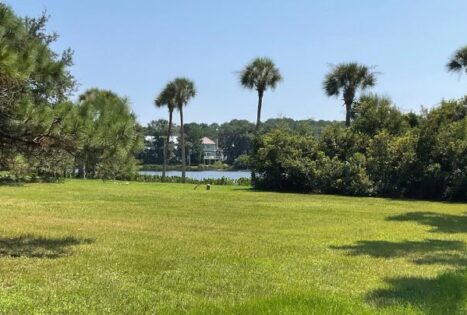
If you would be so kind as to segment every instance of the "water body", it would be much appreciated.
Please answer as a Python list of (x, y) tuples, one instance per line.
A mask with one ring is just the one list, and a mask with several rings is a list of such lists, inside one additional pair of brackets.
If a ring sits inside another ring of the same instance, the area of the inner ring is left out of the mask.
[[(233, 171), (211, 170), (207, 170), (203, 171), (186, 171), (186, 177), (198, 180), (207, 179), (207, 178), (212, 179), (218, 179), (223, 177), (235, 180), (241, 178), (250, 178), (252, 172), (244, 170)], [(162, 171), (140, 171), (139, 173), (143, 175), (162, 175)], [(168, 176), (181, 176), (181, 171), (167, 171), (166, 174)]]

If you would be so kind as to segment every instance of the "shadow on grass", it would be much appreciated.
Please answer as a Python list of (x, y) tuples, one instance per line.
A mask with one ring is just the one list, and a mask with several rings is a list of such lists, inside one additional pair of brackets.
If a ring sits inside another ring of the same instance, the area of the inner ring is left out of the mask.
[(13, 257), (44, 258), (52, 259), (67, 256), (71, 254), (70, 247), (82, 244), (89, 244), (95, 241), (91, 239), (79, 239), (74, 237), (54, 238), (37, 237), (30, 235), (23, 235), (25, 236), (13, 237), (0, 237), (0, 257)]
[(430, 254), (426, 255), (418, 259), (415, 259), (413, 262), (420, 265), (429, 265), (433, 264), (442, 265), (448, 265), (456, 267), (467, 267), (467, 256), (465, 255), (449, 253), (446, 253), (442, 255)]
[(387, 289), (379, 289), (368, 294), (366, 298), (367, 302), (378, 307), (405, 306), (409, 306), (414, 307), (427, 314), (465, 314), (466, 309), (467, 289), (467, 268), (460, 271), (445, 273), (435, 278), (406, 277), (386, 279), (385, 282), (391, 286)]
[(465, 213), (462, 215), (444, 214), (432, 212), (411, 212), (401, 215), (389, 217), (386, 219), (389, 221), (413, 221), (432, 227), (432, 232), (447, 233), (467, 233), (467, 214)]
[(25, 183), (23, 182), (0, 182), (0, 187), (24, 187), (25, 185)]
[(379, 241), (358, 241), (355, 245), (343, 246), (332, 246), (330, 248), (348, 251), (349, 255), (368, 255), (379, 258), (383, 258), (402, 257), (408, 255), (418, 255), (427, 253), (440, 252), (444, 255), (444, 252), (456, 250), (461, 251), (465, 249), (465, 245), (462, 241), (452, 240), (441, 240), (430, 239), (422, 241), (405, 241), (401, 242)]
[[(422, 241), (405, 241), (399, 242), (363, 240), (348, 246), (335, 246), (330, 248), (346, 251), (350, 256), (367, 255), (377, 258), (406, 258), (419, 265), (444, 265), (454, 267), (457, 271), (450, 272), (442, 274), (435, 278), (411, 277), (404, 277), (385, 279), (390, 288), (375, 290), (366, 295), (366, 299), (368, 303), (380, 308), (393, 307), (397, 309), (401, 307), (415, 308), (422, 313), (431, 314), (467, 314), (467, 253), (465, 243), (458, 240), (445, 240), (427, 239)], [(412, 221), (432, 227), (431, 232), (444, 233), (467, 233), (467, 213), (459, 215), (445, 214), (430, 212), (411, 212), (404, 214), (387, 218), (388, 221)]]

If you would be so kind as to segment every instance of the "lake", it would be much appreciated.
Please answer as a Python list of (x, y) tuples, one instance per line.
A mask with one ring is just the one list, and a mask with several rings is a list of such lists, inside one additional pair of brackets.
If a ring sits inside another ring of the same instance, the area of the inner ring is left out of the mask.
[[(211, 170), (206, 170), (202, 171), (186, 171), (186, 177), (198, 180), (201, 180), (206, 178), (213, 179), (218, 179), (223, 177), (235, 180), (241, 178), (251, 178), (251, 172), (244, 170), (233, 171)], [(140, 171), (139, 173), (143, 175), (162, 175), (162, 171)], [(181, 171), (167, 171), (165, 176), (181, 176)]]

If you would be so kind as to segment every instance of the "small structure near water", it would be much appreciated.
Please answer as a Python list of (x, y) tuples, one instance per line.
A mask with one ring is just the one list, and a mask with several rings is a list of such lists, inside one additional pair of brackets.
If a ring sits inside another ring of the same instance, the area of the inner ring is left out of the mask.
[(201, 141), (203, 148), (203, 160), (204, 164), (211, 164), (217, 161), (223, 161), (224, 157), (221, 150), (219, 150), (219, 149), (217, 141), (218, 140), (214, 141), (207, 137), (202, 137)]

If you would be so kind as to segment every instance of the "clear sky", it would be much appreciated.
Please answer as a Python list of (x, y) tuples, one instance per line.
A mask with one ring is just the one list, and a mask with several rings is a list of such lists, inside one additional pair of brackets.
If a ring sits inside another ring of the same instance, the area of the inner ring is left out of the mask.
[(237, 72), (256, 56), (267, 56), (272, 58), (283, 74), (284, 80), (276, 90), (265, 94), (262, 119), (285, 116), (297, 119), (344, 119), (344, 110), (340, 99), (325, 97), (322, 90), (322, 80), (330, 65), (346, 61), (355, 61), (369, 65), (375, 65), (380, 73), (377, 86), (372, 91), (390, 96), (396, 105), (404, 111), (419, 110), (421, 105), (428, 107), (438, 104), (442, 98), (459, 98), (467, 91), (467, 79), (447, 73), (444, 66), (455, 49), (467, 44), (467, 1), (463, 0), (302, 0), (231, 0), (167, 0), (163, 1), (133, 0), (8, 0), (8, 4), (20, 15), (36, 16), (46, 9), (51, 16), (49, 30), (58, 32), (61, 39), (53, 46), (58, 50), (70, 47), (75, 51), (73, 73), (80, 84), (79, 92), (91, 87), (110, 89), (129, 98), (140, 122), (144, 124), (153, 119), (166, 118), (166, 111), (156, 109), (153, 104), (154, 97), (168, 81), (177, 76), (187, 76), (197, 84), (198, 94), (186, 110), (185, 120), (189, 122), (224, 122), (234, 118), (255, 120), (257, 96), (255, 92), (243, 89), (239, 84)]

